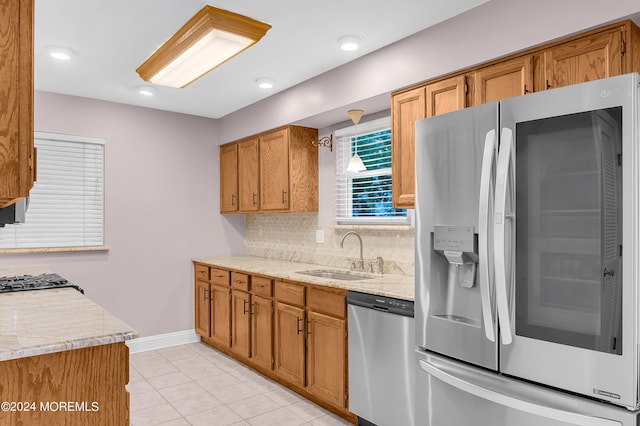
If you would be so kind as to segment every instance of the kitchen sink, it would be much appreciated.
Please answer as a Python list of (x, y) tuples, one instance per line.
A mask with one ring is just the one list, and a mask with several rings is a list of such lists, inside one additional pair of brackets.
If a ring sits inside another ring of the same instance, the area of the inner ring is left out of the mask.
[(371, 279), (371, 277), (357, 274), (353, 274), (328, 270), (314, 270), (310, 271), (299, 271), (296, 273), (312, 276), (330, 279), (343, 280), (347, 281), (350, 280), (358, 280)]

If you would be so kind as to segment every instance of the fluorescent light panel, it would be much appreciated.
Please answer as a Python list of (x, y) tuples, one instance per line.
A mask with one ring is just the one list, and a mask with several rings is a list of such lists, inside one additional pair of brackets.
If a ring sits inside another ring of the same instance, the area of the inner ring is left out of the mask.
[(226, 61), (259, 41), (271, 27), (270, 25), (232, 12), (206, 5), (173, 36), (146, 60), (137, 70), (138, 74), (146, 81), (160, 85), (178, 88), (183, 88)]

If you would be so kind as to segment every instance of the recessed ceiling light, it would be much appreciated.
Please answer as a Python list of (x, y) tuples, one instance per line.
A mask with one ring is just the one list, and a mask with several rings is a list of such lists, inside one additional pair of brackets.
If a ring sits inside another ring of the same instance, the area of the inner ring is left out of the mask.
[(152, 86), (146, 85), (142, 85), (138, 87), (138, 93), (145, 96), (152, 96), (156, 93), (156, 88)]
[(256, 80), (257, 85), (261, 88), (264, 89), (269, 89), (274, 87), (275, 82), (273, 79), (269, 78), (260, 78)]
[(48, 47), (47, 48), (48, 54), (52, 57), (59, 60), (70, 60), (73, 55), (73, 51), (70, 49), (64, 47), (56, 46), (50, 46)]
[(361, 40), (358, 36), (352, 35), (348, 35), (342, 37), (338, 39), (338, 43), (341, 49), (347, 51), (353, 51), (358, 49), (361, 42)]

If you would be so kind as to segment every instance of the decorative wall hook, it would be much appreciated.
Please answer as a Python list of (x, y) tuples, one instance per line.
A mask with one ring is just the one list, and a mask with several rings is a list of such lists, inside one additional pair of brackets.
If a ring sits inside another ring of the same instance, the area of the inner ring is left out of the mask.
[(316, 141), (314, 140), (311, 141), (312, 145), (320, 147), (320, 146), (327, 147), (332, 151), (333, 143), (333, 136), (332, 134), (329, 136), (325, 136)]

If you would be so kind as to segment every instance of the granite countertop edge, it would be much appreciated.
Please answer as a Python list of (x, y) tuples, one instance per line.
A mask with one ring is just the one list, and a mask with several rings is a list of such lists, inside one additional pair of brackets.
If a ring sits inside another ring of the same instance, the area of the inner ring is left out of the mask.
[[(378, 274), (355, 272), (345, 269), (324, 265), (258, 257), (245, 255), (234, 255), (232, 256), (211, 256), (193, 257), (191, 261), (217, 267), (231, 269), (247, 273), (267, 276), (275, 278), (355, 291), (413, 301), (414, 297), (414, 276), (387, 274)], [(340, 280), (310, 276), (299, 273), (313, 270), (327, 270), (350, 274), (363, 275), (369, 279), (355, 280)]]
[(81, 293), (71, 288), (52, 289), (6, 293), (0, 294), (0, 361), (22, 358), (127, 341), (137, 337), (137, 332), (131, 327)]

